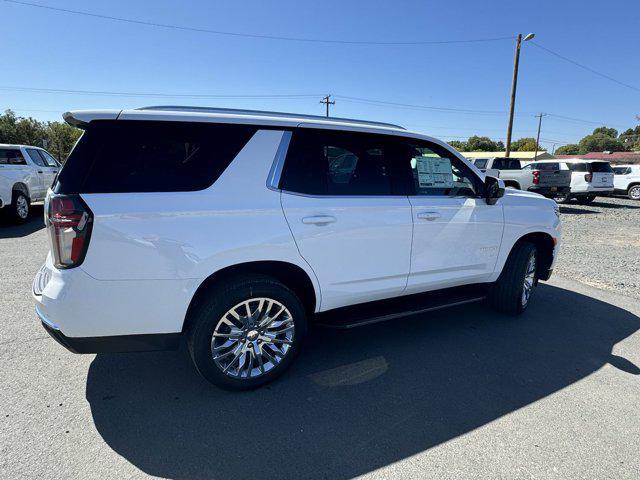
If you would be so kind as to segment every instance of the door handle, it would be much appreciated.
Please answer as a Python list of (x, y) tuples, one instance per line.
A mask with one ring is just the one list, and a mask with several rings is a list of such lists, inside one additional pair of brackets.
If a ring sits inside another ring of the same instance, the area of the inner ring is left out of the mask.
[(41, 173), (42, 175), (43, 171), (42, 170), (38, 170), (37, 173)]
[(429, 211), (431, 212), (422, 212), (417, 214), (417, 218), (423, 220), (433, 221), (441, 217), (441, 214), (437, 212)]
[(325, 225), (336, 222), (336, 218), (332, 216), (324, 215), (320, 215), (316, 216), (302, 217), (302, 223), (304, 224)]

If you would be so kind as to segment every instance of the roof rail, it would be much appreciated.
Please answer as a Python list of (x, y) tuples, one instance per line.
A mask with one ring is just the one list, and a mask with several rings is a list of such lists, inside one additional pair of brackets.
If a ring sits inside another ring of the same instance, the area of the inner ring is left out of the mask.
[(265, 116), (275, 117), (296, 118), (315, 120), (353, 123), (365, 125), (380, 126), (405, 130), (405, 128), (395, 124), (373, 121), (334, 117), (329, 117), (314, 115), (254, 110), (221, 108), (210, 107), (184, 106), (163, 105), (159, 106), (150, 106), (137, 108), (136, 110), (174, 111), (183, 112), (217, 113), (226, 114)]

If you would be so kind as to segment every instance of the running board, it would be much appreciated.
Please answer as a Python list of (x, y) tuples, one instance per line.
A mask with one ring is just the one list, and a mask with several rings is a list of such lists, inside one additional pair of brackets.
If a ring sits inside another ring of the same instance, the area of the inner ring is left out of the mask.
[(340, 308), (316, 314), (314, 325), (325, 328), (340, 329), (350, 329), (362, 326), (369, 325), (394, 319), (482, 301), (487, 298), (487, 285), (474, 285), (473, 286), (457, 287), (439, 291), (400, 297), (353, 306)]

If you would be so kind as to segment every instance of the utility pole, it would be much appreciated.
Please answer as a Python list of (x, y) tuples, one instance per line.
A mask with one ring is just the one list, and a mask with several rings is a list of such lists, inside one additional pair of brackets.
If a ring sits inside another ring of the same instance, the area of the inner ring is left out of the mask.
[[(519, 63), (519, 59), (522, 40), (522, 34), (518, 34), (516, 38), (516, 45), (512, 83), (508, 126), (507, 133), (505, 157), (510, 157), (511, 142), (513, 123), (518, 75)], [(528, 41), (534, 38), (536, 34), (530, 33), (525, 36), (524, 41)]]
[(329, 106), (331, 105), (335, 105), (335, 100), (331, 101), (330, 99), (331, 95), (329, 94), (328, 93), (320, 102), (321, 104), (325, 104), (326, 106), (326, 117), (329, 117)]
[(546, 116), (546, 114), (542, 113), (539, 114), (535, 116), (539, 119), (535, 148), (534, 161), (536, 161), (537, 160), (538, 148), (540, 138), (541, 124), (543, 116)]

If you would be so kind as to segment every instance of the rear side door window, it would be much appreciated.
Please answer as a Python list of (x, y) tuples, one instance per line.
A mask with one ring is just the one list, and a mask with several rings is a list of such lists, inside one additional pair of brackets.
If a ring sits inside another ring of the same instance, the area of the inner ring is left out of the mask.
[(35, 164), (39, 166), (44, 167), (48, 166), (44, 158), (38, 150), (34, 149), (27, 149), (28, 154), (31, 159)]
[(345, 131), (329, 131), (300, 128), (294, 132), (287, 155), (279, 187), (283, 190), (291, 192), (312, 195), (343, 196), (378, 196), (406, 194), (406, 186), (400, 182), (401, 175), (399, 171), (401, 167), (396, 162), (387, 136)]

